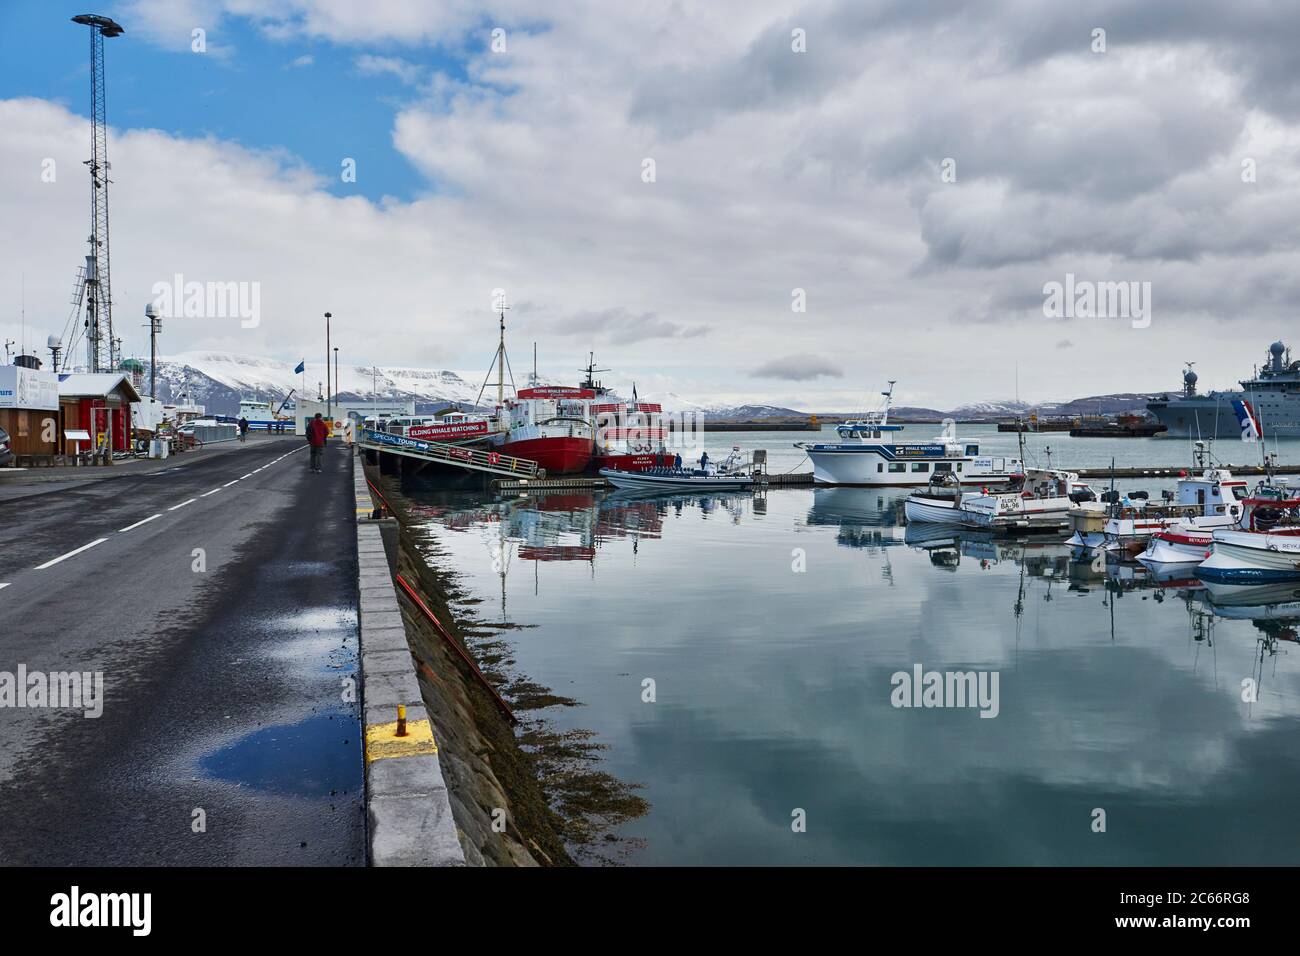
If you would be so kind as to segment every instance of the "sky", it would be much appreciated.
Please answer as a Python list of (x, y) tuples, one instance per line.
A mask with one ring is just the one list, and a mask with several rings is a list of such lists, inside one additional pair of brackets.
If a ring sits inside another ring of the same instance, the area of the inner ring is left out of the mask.
[[(1044, 3), (1036, 0), (823, 0), (809, 3), (463, 0), (103, 0), (91, 11), (117, 19), (126, 33), (106, 41), (114, 323), (128, 354), (148, 354), (143, 308), (165, 287), (235, 283), (257, 307), (255, 319), (210, 306), (165, 318), (161, 354), (203, 350), (323, 362), (325, 311), (344, 364), (486, 370), (496, 348), (495, 290), (505, 290), (508, 350), (518, 378), (537, 343), (539, 368), (551, 380), (573, 380), (593, 350), (608, 383), (715, 404), (767, 403), (807, 410), (865, 409), (892, 378), (897, 403), (943, 408), (987, 400), (1045, 401), (1178, 387), (1184, 362), (1194, 362), (1203, 387), (1230, 387), (1263, 359), (1270, 341), (1290, 341), (1300, 279), (1300, 21), (1286, 5), (1255, 0)], [(33, 352), (69, 324), (70, 297), (89, 231), (89, 29), (69, 21), (92, 7), (58, 0), (3, 0), (0, 73), (0, 334)], [(1048, 316), (1049, 284), (1133, 283), (1146, 315)]]

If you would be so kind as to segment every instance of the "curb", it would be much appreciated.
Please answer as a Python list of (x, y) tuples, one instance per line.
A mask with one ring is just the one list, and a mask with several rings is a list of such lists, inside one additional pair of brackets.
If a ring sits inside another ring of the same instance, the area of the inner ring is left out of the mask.
[[(361, 677), (365, 742), (365, 775), (369, 860), (371, 866), (465, 866), (464, 852), (460, 844), (430, 722), (424, 706), (381, 532), (382, 523), (368, 517), (374, 506), (362, 465), (351, 455), (357, 512), (357, 539)], [(405, 707), (407, 735), (397, 737), (398, 705)]]

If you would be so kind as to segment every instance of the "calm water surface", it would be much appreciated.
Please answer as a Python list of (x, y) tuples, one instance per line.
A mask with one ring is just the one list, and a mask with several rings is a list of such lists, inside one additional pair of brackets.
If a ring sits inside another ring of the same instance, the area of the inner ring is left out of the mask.
[[(575, 493), (510, 496), (417, 492), (428, 527), (485, 617), (536, 626), (510, 633), (521, 672), (586, 705), (547, 712), (560, 727), (592, 728), (609, 747), (606, 770), (643, 786), (652, 811), (622, 831), (645, 841), (630, 862), (644, 864), (1293, 864), (1300, 844), (1300, 824), (1291, 809), (1300, 786), (1300, 587), (1209, 594), (1192, 578), (1157, 581), (1132, 567), (1079, 565), (1052, 539), (1020, 541), (955, 535), (897, 521), (904, 490), (806, 488), (719, 496)], [(975, 709), (904, 709), (891, 706), (892, 675), (918, 664), (929, 670), (991, 671), (999, 676), (999, 714), (983, 720)], [(1123, 445), (1135, 464), (1179, 464), (1186, 443), (1096, 441), (1093, 456)], [(724, 451), (732, 439), (775, 450), (770, 436), (737, 435), (709, 441)], [(795, 809), (806, 812), (806, 833), (791, 832)], [(1243, 680), (1258, 685), (1257, 701), (1243, 702)], [(1105, 810), (1105, 833), (1092, 832), (1095, 808)], [(654, 680), (655, 702), (642, 701), (645, 679)]]

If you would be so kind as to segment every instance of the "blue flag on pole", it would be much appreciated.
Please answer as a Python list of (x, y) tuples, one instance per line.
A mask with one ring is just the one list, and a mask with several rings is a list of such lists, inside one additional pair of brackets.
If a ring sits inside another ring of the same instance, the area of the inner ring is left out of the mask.
[(302, 374), (305, 370), (305, 360), (302, 360), (294, 370), (294, 374)]

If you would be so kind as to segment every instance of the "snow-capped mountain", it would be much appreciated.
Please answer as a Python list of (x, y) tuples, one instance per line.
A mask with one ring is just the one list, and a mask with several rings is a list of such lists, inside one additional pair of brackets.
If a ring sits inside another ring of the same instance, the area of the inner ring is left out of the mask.
[[(205, 405), (210, 413), (234, 414), (242, 397), (276, 401), (292, 393), (315, 398), (324, 388), (325, 363), (308, 364), (304, 374), (295, 374), (293, 363), (221, 352), (181, 353), (158, 363), (159, 398), (173, 402), (185, 394), (189, 401)], [(455, 403), (470, 408), (479, 392), (483, 375), (445, 370), (406, 368), (371, 368), (339, 364), (339, 386), (333, 389), (343, 401), (360, 401), (375, 398), (381, 401), (415, 401), (418, 411), (439, 408)]]
[[(308, 363), (304, 374), (294, 373), (295, 363), (223, 352), (194, 352), (180, 353), (158, 363), (158, 392), (163, 401), (185, 400), (203, 405), (213, 414), (234, 414), (242, 397), (278, 401), (289, 395), (316, 397), (323, 389), (326, 375), (324, 362)], [(492, 377), (480, 407), (495, 404), (495, 378), (484, 371), (463, 371), (397, 367), (371, 367), (339, 364), (340, 399), (354, 401), (415, 402), (417, 412), (430, 412), (455, 404), (466, 410), (472, 409), (486, 378)], [(1144, 410), (1148, 395), (1140, 393), (1086, 397), (1067, 402), (1030, 403), (1010, 400), (970, 403), (948, 410), (904, 406), (893, 409), (894, 417), (904, 420), (952, 418), (991, 421), (1036, 413), (1040, 416), (1094, 414)], [(643, 394), (643, 400), (661, 403), (666, 412), (702, 412), (708, 419), (746, 421), (806, 418), (810, 412), (779, 406), (754, 403), (731, 405), (697, 401), (670, 391), (662, 395)], [(818, 412), (820, 418), (833, 420), (842, 413)], [(545, 384), (575, 384), (571, 381), (553, 381), (542, 375)]]

